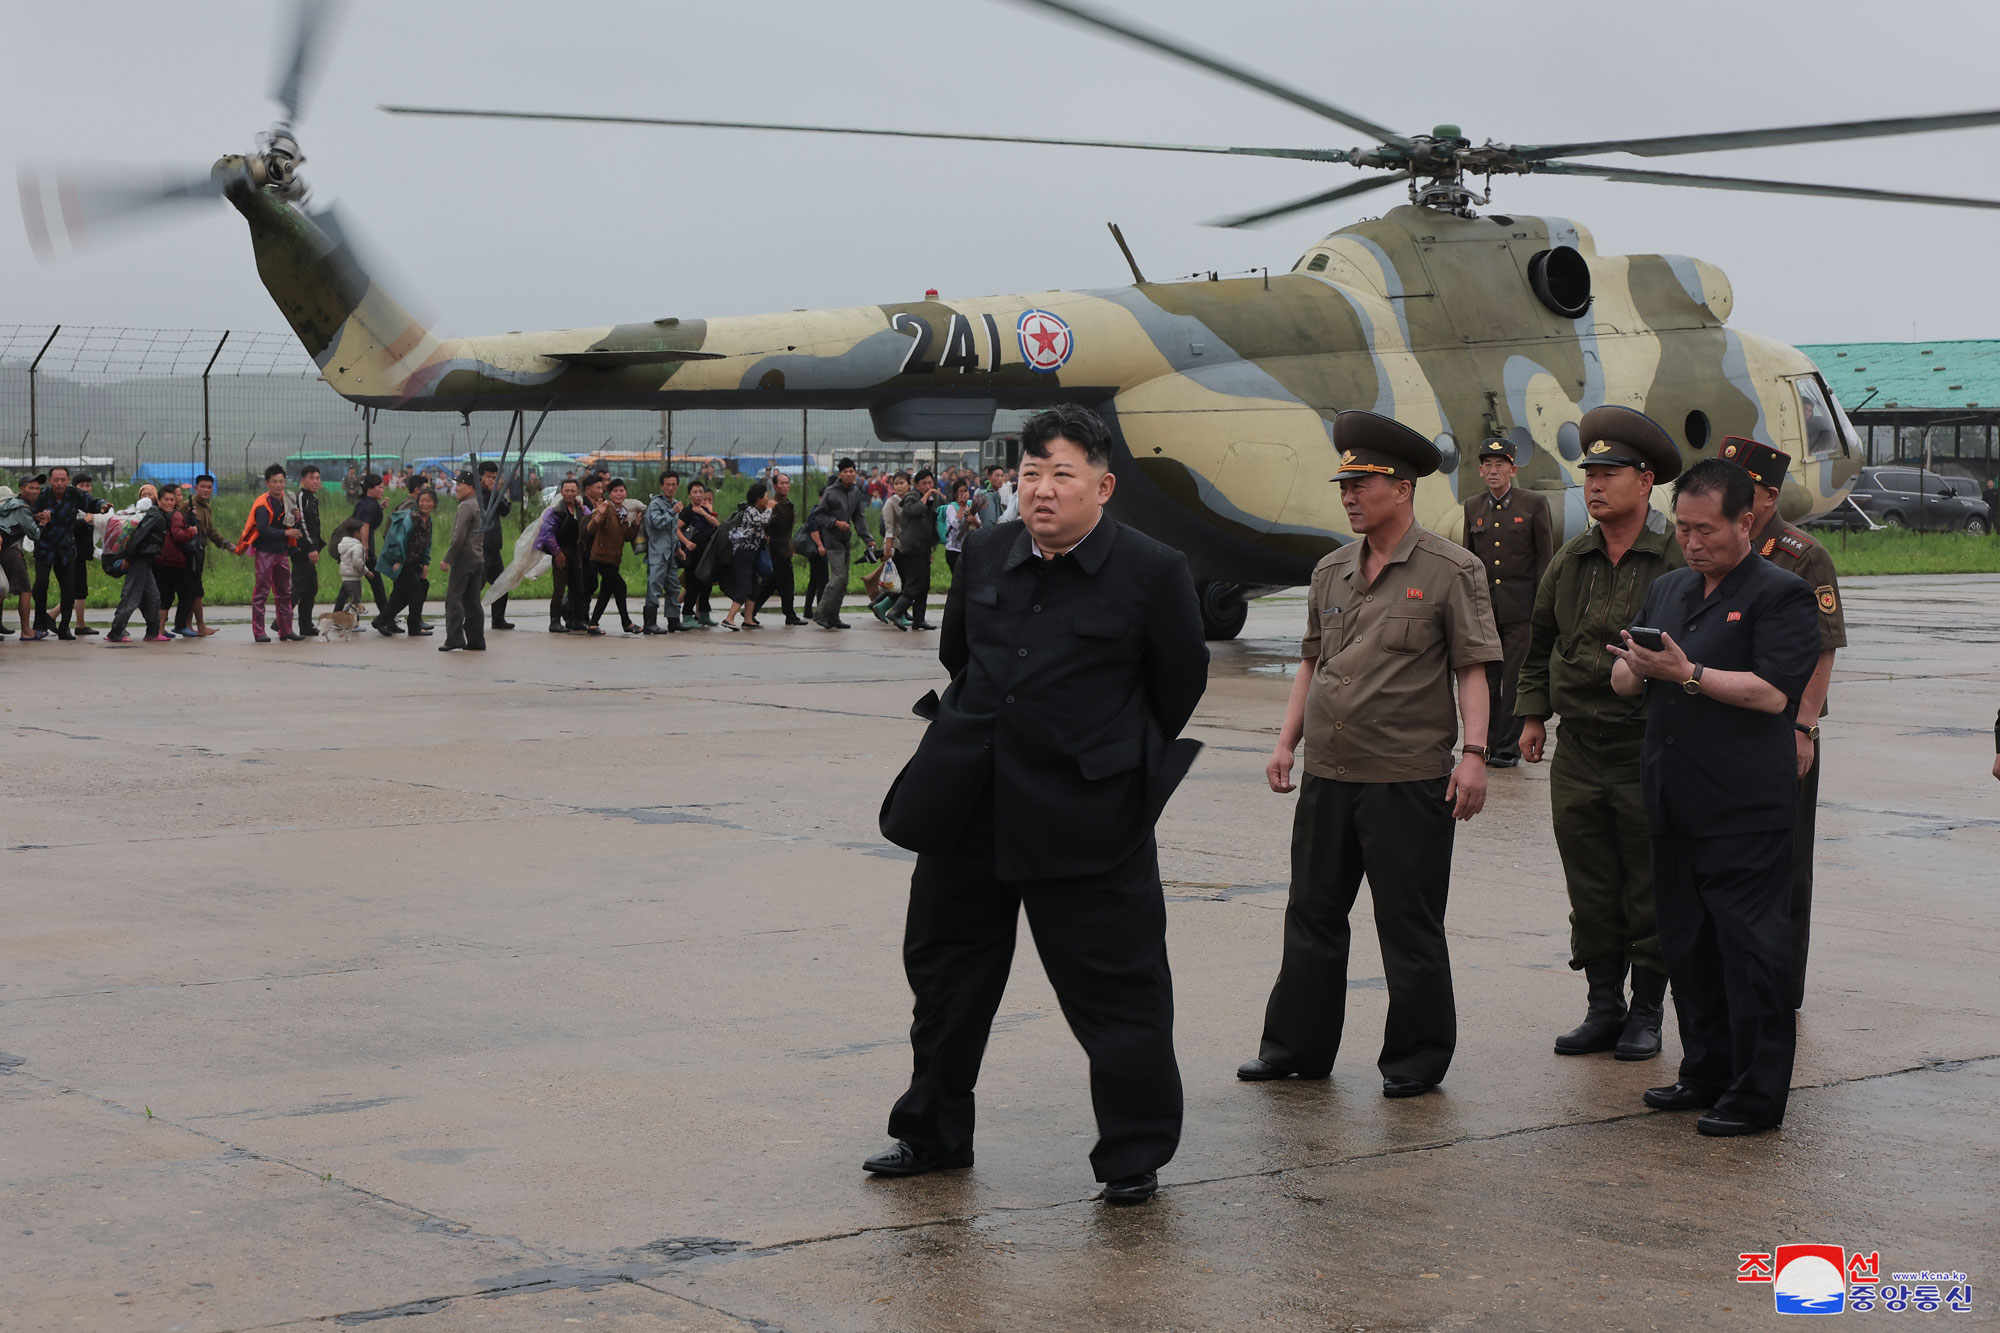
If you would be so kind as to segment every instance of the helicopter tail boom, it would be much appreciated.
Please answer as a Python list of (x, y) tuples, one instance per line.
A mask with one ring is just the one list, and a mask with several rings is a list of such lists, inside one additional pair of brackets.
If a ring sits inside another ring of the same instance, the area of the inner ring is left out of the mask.
[(410, 310), (381, 286), (360, 258), (333, 210), (311, 215), (294, 203), (258, 187), (250, 172), (234, 171), (224, 194), (248, 221), (260, 278), (303, 346), (321, 368), (323, 378), (346, 398), (388, 403), (409, 397), (425, 369), (445, 355), (444, 345)]

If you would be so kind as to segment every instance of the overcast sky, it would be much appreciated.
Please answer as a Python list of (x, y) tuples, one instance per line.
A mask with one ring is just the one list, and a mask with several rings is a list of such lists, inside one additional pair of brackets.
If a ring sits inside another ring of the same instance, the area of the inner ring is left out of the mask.
[[(399, 102), (1278, 146), (1351, 147), (1363, 136), (1258, 93), (1006, 0), (743, 0), (550, 6), (545, 0), (353, 0), (339, 25), (300, 133), (317, 199), (337, 200), (443, 333), (478, 333), (909, 300), (934, 285), (950, 296), (1115, 285), (1130, 280), (1103, 224), (1119, 220), (1149, 278), (1290, 264), (1318, 236), (1399, 201), (1389, 190), (1242, 233), (1205, 228), (1200, 221), (1353, 180), (1351, 166), (1162, 154), (715, 131), (401, 120), (374, 107)], [(2000, 14), (1992, 0), (1624, 3), (1441, 0), (1397, 6), (1304, 0), (1106, 0), (1108, 7), (1375, 119), (1414, 132), (1455, 120), (1474, 138), (1526, 143), (1971, 110), (2000, 103), (1991, 72)], [(1735, 325), (1795, 342), (1991, 337), (2000, 331), (2000, 212), (1697, 191), (1547, 178), (1501, 178), (1492, 211), (1568, 216), (1589, 226), (1604, 253), (1685, 252), (1722, 266), (1736, 287)], [(245, 148), (273, 116), (270, 67), (286, 8), (275, 0), (53, 4), (0, 0), (9, 70), (0, 84), (0, 121), (15, 162), (206, 163)], [(219, 203), (48, 266), (34, 262), (18, 221), (0, 224), (0, 322), (283, 329), (256, 276), (240, 218)], [(2000, 197), (2000, 127), (1848, 144), (1616, 163)]]

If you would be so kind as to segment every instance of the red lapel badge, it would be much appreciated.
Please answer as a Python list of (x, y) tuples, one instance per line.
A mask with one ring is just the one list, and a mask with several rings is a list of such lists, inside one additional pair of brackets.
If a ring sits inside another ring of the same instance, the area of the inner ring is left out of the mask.
[(1424, 595), (1422, 590), (1418, 588), (1406, 588), (1406, 599), (1418, 600), (1422, 600)]
[(1739, 622), (1742, 618), (1742, 613), (1739, 611), (1731, 611), (1727, 613), (1726, 622)]

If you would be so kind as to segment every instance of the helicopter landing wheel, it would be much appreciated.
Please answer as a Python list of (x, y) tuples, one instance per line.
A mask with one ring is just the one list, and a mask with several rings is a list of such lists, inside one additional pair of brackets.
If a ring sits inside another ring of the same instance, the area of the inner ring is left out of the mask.
[(1247, 621), (1248, 607), (1238, 585), (1222, 582), (1207, 582), (1199, 585), (1197, 591), (1205, 638), (1212, 641), (1235, 639)]

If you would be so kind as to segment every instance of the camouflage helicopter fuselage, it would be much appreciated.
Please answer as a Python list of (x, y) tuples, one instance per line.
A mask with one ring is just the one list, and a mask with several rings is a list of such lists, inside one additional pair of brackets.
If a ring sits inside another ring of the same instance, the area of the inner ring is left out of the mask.
[[(972, 440), (990, 432), (993, 411), (1080, 401), (1104, 412), (1119, 440), (1115, 513), (1184, 551), (1199, 581), (1230, 593), (1301, 584), (1322, 554), (1351, 537), (1332, 477), (1331, 419), (1338, 410), (1366, 407), (1440, 440), (1449, 465), (1418, 487), (1419, 520), (1456, 537), (1462, 496), (1478, 487), (1471, 447), (1489, 433), (1514, 436), (1525, 486), (1550, 492), (1559, 541), (1584, 529), (1577, 419), (1600, 403), (1629, 404), (1655, 417), (1695, 459), (1729, 434), (1760, 438), (1795, 457), (1781, 506), (1793, 518), (1837, 504), (1859, 464), (1858, 447), (1810, 361), (1793, 347), (1726, 328), (1732, 289), (1719, 269), (1687, 257), (1598, 255), (1588, 231), (1560, 219), (1469, 217), (1407, 205), (1324, 238), (1285, 275), (943, 300), (707, 320), (688, 318), (500, 336), (437, 338), (370, 280), (337, 240), (301, 210), (243, 183), (228, 192), (249, 221), (261, 277), (330, 385), (349, 400), (379, 409), (444, 411), (727, 408), (870, 409), (885, 440)], [(1567, 245), (1587, 266), (1589, 305), (1571, 318), (1537, 295), (1530, 271), (1537, 255)]]

